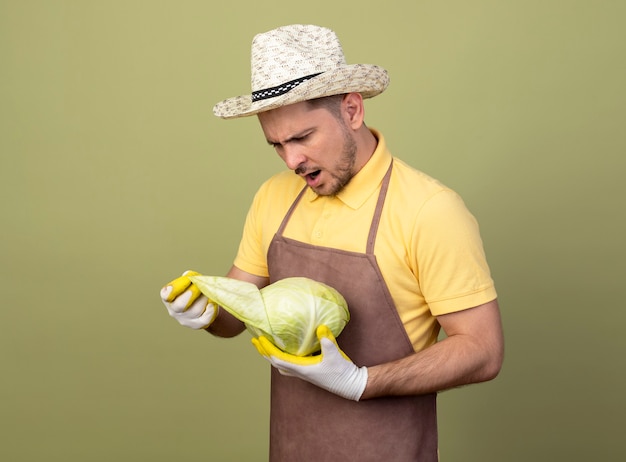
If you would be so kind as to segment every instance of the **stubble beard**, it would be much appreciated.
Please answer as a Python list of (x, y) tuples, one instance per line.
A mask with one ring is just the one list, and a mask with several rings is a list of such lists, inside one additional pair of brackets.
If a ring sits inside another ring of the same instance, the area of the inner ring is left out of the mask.
[(344, 189), (355, 175), (354, 168), (356, 161), (357, 145), (352, 135), (345, 130), (344, 133), (344, 140), (342, 150), (342, 154), (337, 163), (333, 172), (328, 172), (331, 176), (331, 181), (324, 190), (320, 189), (313, 189), (319, 196), (335, 196)]

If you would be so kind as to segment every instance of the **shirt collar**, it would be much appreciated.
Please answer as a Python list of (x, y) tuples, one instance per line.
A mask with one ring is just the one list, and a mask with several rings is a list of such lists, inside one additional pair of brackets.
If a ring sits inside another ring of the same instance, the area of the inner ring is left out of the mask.
[[(387, 149), (385, 140), (382, 134), (373, 128), (369, 128), (373, 135), (377, 138), (378, 142), (376, 149), (369, 160), (355, 176), (351, 180), (348, 185), (337, 194), (336, 198), (340, 200), (346, 205), (353, 209), (357, 209), (362, 206), (369, 197), (377, 190), (383, 179), (387, 171), (392, 159), (391, 153)], [(306, 192), (306, 199), (313, 201), (323, 197), (317, 195), (314, 191), (309, 188)]]

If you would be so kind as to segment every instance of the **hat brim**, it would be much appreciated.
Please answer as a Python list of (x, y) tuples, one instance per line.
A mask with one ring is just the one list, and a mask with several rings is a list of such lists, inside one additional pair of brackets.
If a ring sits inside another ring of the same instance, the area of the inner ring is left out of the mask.
[(383, 92), (389, 84), (389, 78), (386, 70), (376, 65), (362, 64), (355, 64), (342, 66), (338, 68), (321, 74), (304, 82), (283, 95), (254, 102), (253, 103), (251, 95), (243, 95), (224, 100), (216, 104), (213, 108), (214, 115), (226, 119), (250, 116), (266, 111), (291, 104), (332, 95), (347, 93), (361, 93), (364, 98), (371, 98)]

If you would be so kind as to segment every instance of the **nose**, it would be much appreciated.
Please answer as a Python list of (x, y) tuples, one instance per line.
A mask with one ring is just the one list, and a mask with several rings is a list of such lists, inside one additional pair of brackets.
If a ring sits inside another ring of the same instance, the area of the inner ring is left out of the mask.
[(296, 170), (300, 166), (306, 162), (306, 156), (295, 146), (291, 145), (287, 145), (282, 148), (281, 158), (282, 158), (288, 168), (292, 170)]

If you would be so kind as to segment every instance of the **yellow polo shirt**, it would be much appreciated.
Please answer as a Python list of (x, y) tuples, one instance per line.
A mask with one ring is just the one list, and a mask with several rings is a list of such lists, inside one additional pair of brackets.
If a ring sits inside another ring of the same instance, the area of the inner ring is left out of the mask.
[[(495, 299), (496, 293), (484, 253), (477, 222), (467, 209), (459, 195), (436, 180), (393, 157), (393, 169), (377, 235), (374, 252), (401, 319), (416, 351), (423, 349), (436, 341), (439, 331), (436, 316), (473, 307)], [(378, 146), (370, 160), (342, 191), (335, 197), (319, 196), (309, 188), (296, 208), (285, 230), (284, 236), (313, 245), (365, 253), (368, 234), (382, 180), (392, 159), (381, 133), (372, 130), (378, 141)], [(255, 275), (268, 276), (266, 255), (271, 241), (293, 201), (305, 185), (304, 180), (289, 170), (273, 176), (263, 184), (255, 196), (247, 217), (239, 250), (234, 263), (238, 268)]]

